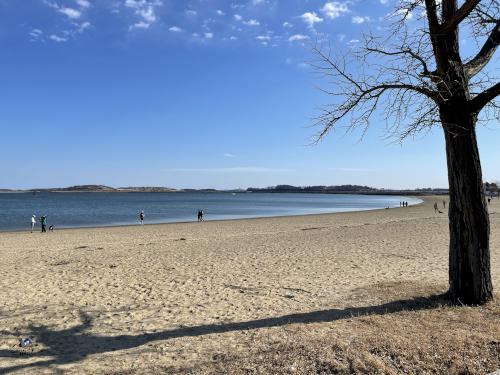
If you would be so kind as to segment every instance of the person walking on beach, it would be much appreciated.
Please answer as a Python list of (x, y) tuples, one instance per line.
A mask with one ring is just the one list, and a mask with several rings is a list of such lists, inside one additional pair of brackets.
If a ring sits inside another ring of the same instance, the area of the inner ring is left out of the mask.
[(144, 220), (145, 216), (144, 211), (142, 210), (139, 215), (140, 224), (142, 225), (144, 224)]
[(438, 210), (438, 206), (436, 201), (434, 204), (435, 214)]
[(47, 219), (45, 215), (44, 215), (40, 217), (41, 227), (41, 233), (46, 232), (46, 229)]
[(443, 200), (443, 208), (446, 208), (446, 202), (447, 201)]
[(198, 222), (204, 221), (203, 220), (203, 212), (204, 211), (200, 210), (198, 212), (197, 218), (198, 216)]
[(33, 233), (34, 228), (36, 224), (36, 216), (34, 213), (31, 218), (31, 233)]

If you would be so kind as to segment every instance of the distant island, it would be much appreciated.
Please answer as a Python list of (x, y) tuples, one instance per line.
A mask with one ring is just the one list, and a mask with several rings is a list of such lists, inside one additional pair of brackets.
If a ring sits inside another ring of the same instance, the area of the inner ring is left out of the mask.
[[(149, 186), (137, 187), (112, 187), (104, 185), (76, 185), (63, 188), (40, 188), (23, 190), (5, 189), (0, 189), (0, 193), (11, 193), (15, 192), (22, 193), (65, 192), (92, 192), (121, 193), (125, 192), (130, 193), (142, 193), (146, 192), (151, 193), (191, 193), (195, 192), (204, 193), (214, 193), (218, 192), (233, 193), (310, 193), (333, 194), (351, 194), (374, 195), (448, 195), (448, 188), (435, 188), (399, 189), (383, 189), (359, 185), (344, 185), (326, 186), (322, 185), (308, 186), (278, 185), (269, 187), (261, 188), (250, 187), (246, 189), (234, 189), (228, 190), (208, 189), (179, 189), (167, 187), (153, 187)], [(496, 195), (500, 194), (500, 186), (495, 183), (486, 183), (484, 184), (486, 193)]]

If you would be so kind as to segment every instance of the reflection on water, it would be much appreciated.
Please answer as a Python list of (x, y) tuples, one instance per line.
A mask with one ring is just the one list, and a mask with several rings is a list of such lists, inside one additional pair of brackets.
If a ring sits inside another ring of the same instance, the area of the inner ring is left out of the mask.
[(308, 194), (262, 193), (240, 193), (236, 194), (226, 193), (40, 193), (36, 195), (29, 193), (0, 193), (0, 230), (20, 230), (29, 228), (31, 217), (34, 213), (38, 218), (42, 215), (47, 215), (49, 225), (54, 225), (58, 228), (71, 227), (101, 226), (131, 224), (138, 223), (138, 214), (142, 209), (146, 213), (145, 223), (159, 223), (195, 221), (198, 209), (204, 211), (206, 220), (234, 219), (243, 218), (296, 215), (366, 210), (390, 207), (399, 207), (400, 201), (407, 201), (409, 205), (420, 203), (419, 199), (395, 196)]

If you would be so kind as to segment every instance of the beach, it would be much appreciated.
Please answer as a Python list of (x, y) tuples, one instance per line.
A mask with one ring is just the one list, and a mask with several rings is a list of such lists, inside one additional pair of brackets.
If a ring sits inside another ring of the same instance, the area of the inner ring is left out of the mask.
[[(300, 355), (280, 364), (284, 369), (266, 367), (271, 357), (280, 355), (278, 348), (314, 347), (315, 343), (333, 342), (345, 353), (351, 343), (361, 346), (387, 333), (387, 326), (397, 332), (403, 347), (417, 338), (419, 329), (426, 332), (444, 316), (461, 325), (460, 332), (473, 331), (464, 342), (464, 351), (449, 352), (448, 368), (490, 369), (500, 354), (500, 309), (497, 300), (483, 308), (464, 307), (457, 310), (434, 298), (447, 290), (448, 270), (448, 217), (442, 203), (447, 197), (425, 197), (423, 205), (361, 212), (207, 222), (59, 230), (50, 233), (0, 232), (0, 373), (146, 373), (169, 372), (218, 373), (222, 372), (261, 373), (308, 373), (309, 363)], [(489, 206), (491, 226), (491, 272), (496, 292), (500, 284), (500, 201), (494, 198)], [(471, 349), (494, 342), (486, 362), (473, 364)], [(440, 338), (431, 339), (424, 335), (421, 347), (433, 346), (438, 354), (448, 351)], [(367, 349), (367, 353), (390, 373), (395, 373), (390, 360)], [(32, 344), (25, 348), (19, 348), (20, 338), (32, 337)], [(412, 324), (425, 313), (426, 329)], [(442, 213), (435, 213), (433, 206), (436, 201)], [(385, 346), (397, 345), (392, 338)], [(320, 350), (315, 357), (328, 356)], [(451, 335), (459, 335), (451, 327)], [(456, 348), (458, 341), (448, 344)]]

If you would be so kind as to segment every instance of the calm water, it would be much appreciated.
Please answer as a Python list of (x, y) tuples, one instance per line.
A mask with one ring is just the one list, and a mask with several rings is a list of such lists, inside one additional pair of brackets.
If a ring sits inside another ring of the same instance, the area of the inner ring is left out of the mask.
[(36, 213), (38, 219), (42, 215), (47, 215), (49, 225), (53, 225), (57, 228), (122, 225), (138, 223), (138, 213), (143, 209), (146, 216), (145, 223), (161, 223), (191, 221), (196, 220), (196, 214), (199, 209), (204, 210), (206, 220), (214, 220), (324, 213), (367, 210), (388, 207), (399, 207), (399, 201), (406, 200), (410, 204), (420, 203), (418, 199), (394, 196), (331, 195), (323, 194), (293, 194), (239, 193), (235, 195), (228, 193), (41, 193), (34, 195), (27, 193), (0, 194), (0, 231), (29, 229), (31, 216)]

